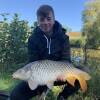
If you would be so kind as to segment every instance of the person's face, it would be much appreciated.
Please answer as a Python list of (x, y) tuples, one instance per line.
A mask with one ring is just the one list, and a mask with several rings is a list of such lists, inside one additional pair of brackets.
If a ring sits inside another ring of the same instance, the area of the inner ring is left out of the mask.
[(55, 21), (54, 20), (54, 16), (51, 11), (50, 13), (49, 11), (49, 13), (46, 17), (38, 16), (37, 20), (38, 18), (38, 24), (41, 30), (45, 33), (51, 32), (53, 30), (53, 26)]

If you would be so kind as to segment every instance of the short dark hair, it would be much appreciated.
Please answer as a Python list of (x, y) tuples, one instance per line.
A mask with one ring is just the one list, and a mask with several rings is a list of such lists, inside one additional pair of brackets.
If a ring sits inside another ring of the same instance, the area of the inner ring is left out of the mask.
[(41, 5), (37, 11), (37, 18), (38, 16), (47, 17), (49, 13), (49, 12), (53, 12), (52, 13), (54, 16), (54, 11), (52, 7), (48, 5), (42, 5), (42, 7)]

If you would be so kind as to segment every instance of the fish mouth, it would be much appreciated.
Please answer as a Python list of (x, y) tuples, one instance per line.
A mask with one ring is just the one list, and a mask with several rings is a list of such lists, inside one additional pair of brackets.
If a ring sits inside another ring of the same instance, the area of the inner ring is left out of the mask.
[(15, 79), (17, 78), (15, 74), (12, 74), (12, 78)]

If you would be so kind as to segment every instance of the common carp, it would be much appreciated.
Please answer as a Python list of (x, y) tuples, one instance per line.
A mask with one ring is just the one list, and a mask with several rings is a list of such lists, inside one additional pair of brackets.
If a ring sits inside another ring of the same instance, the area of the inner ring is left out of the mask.
[(87, 89), (87, 85), (86, 81), (90, 79), (91, 78), (89, 74), (79, 69), (74, 67), (71, 63), (67, 62), (58, 61), (44, 60), (38, 60), (40, 61), (35, 61), (26, 65), (23, 67), (19, 69), (15, 72), (14, 72), (12, 76), (14, 77), (12, 78), (23, 80), (27, 82), (28, 82), (30, 89), (32, 90), (36, 89), (38, 85), (45, 85), (50, 89), (52, 89), (53, 86), (55, 81), (60, 77), (64, 81), (66, 81), (73, 86), (74, 86), (75, 80), (78, 80), (80, 84), (81, 89), (84, 93)]

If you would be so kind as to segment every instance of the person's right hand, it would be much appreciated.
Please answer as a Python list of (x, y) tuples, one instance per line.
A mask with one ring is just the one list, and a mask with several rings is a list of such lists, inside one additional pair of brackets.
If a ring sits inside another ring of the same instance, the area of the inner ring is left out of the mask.
[(57, 81), (62, 81), (62, 82), (66, 81), (63, 75), (61, 75), (57, 77)]

